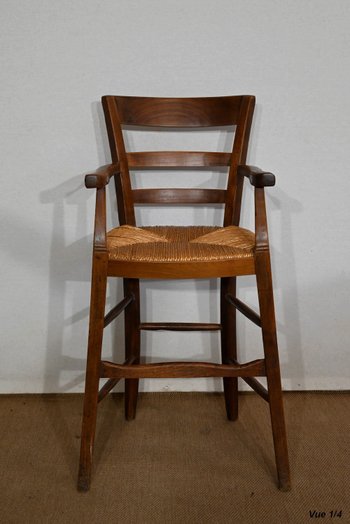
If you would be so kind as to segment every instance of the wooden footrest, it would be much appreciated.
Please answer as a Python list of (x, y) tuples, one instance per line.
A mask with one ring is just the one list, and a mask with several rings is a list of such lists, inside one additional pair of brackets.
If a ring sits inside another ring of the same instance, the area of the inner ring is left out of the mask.
[(218, 364), (202, 362), (174, 362), (166, 363), (127, 365), (120, 365), (106, 361), (101, 361), (101, 378), (175, 378), (198, 377), (243, 377), (266, 376), (265, 365), (264, 359), (259, 359), (243, 364)]

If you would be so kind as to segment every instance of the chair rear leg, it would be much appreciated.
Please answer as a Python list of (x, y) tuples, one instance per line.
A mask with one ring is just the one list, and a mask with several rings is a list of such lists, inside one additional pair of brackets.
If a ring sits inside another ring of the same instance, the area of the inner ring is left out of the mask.
[[(133, 357), (135, 357), (134, 363), (138, 364), (140, 361), (140, 302), (139, 279), (124, 279), (124, 296), (133, 295), (134, 299), (127, 307), (124, 314), (125, 324), (125, 355), (126, 359)], [(136, 413), (137, 401), (138, 395), (139, 379), (125, 379), (125, 419), (130, 420), (135, 419)]]
[(268, 251), (257, 255), (256, 260), (256, 272), (262, 331), (269, 397), (270, 412), (279, 485), (279, 489), (283, 491), (287, 491), (291, 489), (290, 475), (287, 442), (284, 413), (283, 404), (279, 361), (277, 340), (274, 307), (270, 260)]
[(88, 348), (83, 415), (81, 441), (80, 461), (78, 479), (78, 489), (81, 491), (88, 491), (90, 486), (92, 463), (93, 449), (96, 426), (97, 408), (102, 344), (103, 336), (106, 293), (107, 277), (107, 262), (103, 255), (95, 253), (93, 261), (90, 309)]
[[(236, 277), (226, 277), (221, 279), (221, 295), (220, 299), (221, 319), (222, 328), (221, 333), (221, 346), (222, 362), (227, 363), (228, 359), (236, 360), (237, 354), (236, 329), (236, 309), (224, 299), (227, 293), (235, 297), (236, 295)], [(225, 401), (227, 417), (230, 420), (236, 420), (238, 417), (238, 378), (232, 378), (224, 377), (223, 381)]]

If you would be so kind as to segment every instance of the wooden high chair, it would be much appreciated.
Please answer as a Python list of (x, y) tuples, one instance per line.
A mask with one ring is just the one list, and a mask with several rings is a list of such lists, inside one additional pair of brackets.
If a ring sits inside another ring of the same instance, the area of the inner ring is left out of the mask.
[[(111, 151), (112, 163), (85, 177), (86, 188), (96, 188), (96, 203), (88, 350), (78, 489), (89, 490), (98, 403), (111, 391), (120, 379), (125, 378), (125, 414), (127, 419), (135, 418), (139, 378), (223, 377), (227, 418), (234, 421), (238, 415), (238, 376), (269, 403), (279, 486), (283, 490), (290, 490), (290, 480), (274, 310), (264, 188), (275, 184), (275, 175), (245, 164), (255, 100), (253, 96), (235, 96), (200, 98), (158, 98), (106, 96), (102, 98)], [(221, 278), (221, 323), (140, 322), (139, 279), (176, 279)], [(154, 126), (158, 128), (190, 128), (236, 126), (232, 152), (174, 151), (126, 152), (122, 127), (129, 126)], [(140, 364), (140, 331), (159, 329), (181, 331), (204, 330), (221, 330), (222, 363), (194, 362), (175, 362)], [(144, 227), (136, 225), (134, 206), (138, 204), (207, 204), (221, 204), (225, 207), (223, 224), (211, 226), (160, 226)], [(221, 177), (223, 166), (227, 168), (227, 189), (180, 188), (132, 189), (129, 172), (140, 169), (193, 168), (220, 168)], [(265, 357), (241, 364), (237, 358), (236, 338), (236, 309), (261, 328)], [(103, 329), (123, 311), (125, 316), (125, 361), (121, 364), (101, 360)], [(255, 233), (239, 227), (243, 182), (246, 177), (255, 188)], [(256, 274), (260, 316), (236, 297), (236, 276)], [(115, 182), (120, 226), (106, 232), (106, 187), (112, 178)], [(123, 277), (125, 296), (121, 302), (105, 315), (107, 277)], [(267, 390), (255, 377), (267, 377)], [(109, 379), (99, 391), (99, 378)]]

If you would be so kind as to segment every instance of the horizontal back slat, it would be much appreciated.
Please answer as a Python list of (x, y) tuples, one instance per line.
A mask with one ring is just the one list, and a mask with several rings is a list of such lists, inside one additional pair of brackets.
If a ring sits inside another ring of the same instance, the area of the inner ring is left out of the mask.
[(157, 151), (155, 152), (135, 152), (126, 154), (128, 165), (130, 169), (147, 168), (190, 167), (211, 167), (230, 166), (231, 153), (213, 152), (202, 152), (164, 151)]
[(199, 127), (237, 125), (242, 98), (241, 96), (216, 97), (196, 98), (162, 98), (140, 97), (132, 97), (116, 96), (115, 99), (119, 117), (121, 124), (127, 125), (150, 126), (173, 127)]
[[(238, 224), (239, 218), (242, 188), (241, 179), (237, 177), (236, 166), (246, 162), (249, 135), (255, 102), (255, 98), (250, 95), (218, 97), (179, 98), (128, 97), (118, 96), (102, 96), (103, 106), (111, 151), (112, 162), (120, 162), (121, 171), (116, 181), (119, 220), (121, 224), (136, 225), (134, 204), (225, 204), (223, 225)], [(200, 151), (163, 151), (127, 152), (122, 130), (129, 126), (149, 127), (154, 130), (161, 131), (167, 128), (187, 129), (210, 128), (222, 128), (226, 126), (235, 126), (232, 152)], [(226, 190), (197, 188), (185, 189), (180, 188), (160, 189), (133, 189), (130, 178), (130, 170), (160, 168), (203, 168), (217, 168), (220, 176), (224, 173), (228, 176)]]
[(134, 203), (139, 204), (223, 204), (225, 201), (226, 190), (211, 189), (183, 188), (160, 188), (155, 189), (135, 189), (132, 191)]

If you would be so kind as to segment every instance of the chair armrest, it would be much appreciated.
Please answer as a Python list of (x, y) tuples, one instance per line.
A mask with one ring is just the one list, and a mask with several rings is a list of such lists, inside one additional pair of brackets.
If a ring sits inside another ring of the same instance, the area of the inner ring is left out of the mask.
[(272, 173), (263, 171), (257, 167), (253, 166), (245, 165), (238, 165), (238, 174), (247, 177), (252, 185), (259, 188), (270, 186), (275, 186), (275, 177)]
[(85, 184), (86, 188), (94, 188), (99, 189), (107, 185), (112, 177), (120, 172), (120, 167), (119, 163), (114, 163), (116, 164), (111, 164), (103, 166), (97, 169), (94, 173), (88, 174), (85, 177)]

